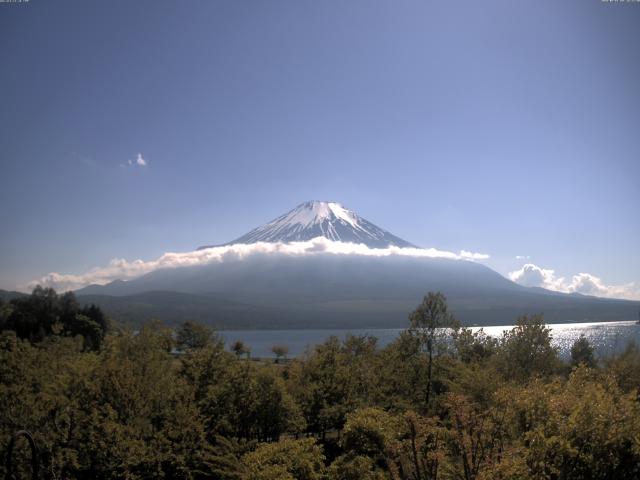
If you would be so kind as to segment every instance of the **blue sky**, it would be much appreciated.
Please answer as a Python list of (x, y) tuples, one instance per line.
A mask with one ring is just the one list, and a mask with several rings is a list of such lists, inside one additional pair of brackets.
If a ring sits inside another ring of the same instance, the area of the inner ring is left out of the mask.
[[(0, 248), (0, 288), (15, 288), (49, 272), (80, 273), (118, 258), (151, 260), (168, 251), (188, 251), (200, 245), (228, 241), (309, 199), (337, 200), (377, 224), (418, 245), (452, 251), (469, 250), (492, 255), (486, 263), (507, 276), (529, 262), (566, 279), (585, 271), (611, 286), (640, 282), (640, 53), (640, 4), (598, 1), (461, 1), (457, 2), (353, 1), (113, 1), (104, 2), (31, 0), (21, 4), (0, 3), (0, 198), (3, 208)], [(140, 153), (147, 165), (136, 164)]]

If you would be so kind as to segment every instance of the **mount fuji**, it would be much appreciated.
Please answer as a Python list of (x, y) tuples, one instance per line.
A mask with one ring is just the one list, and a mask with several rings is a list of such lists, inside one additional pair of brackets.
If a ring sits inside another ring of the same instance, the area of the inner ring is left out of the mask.
[(98, 304), (113, 317), (125, 323), (136, 324), (152, 319), (159, 319), (168, 323), (196, 320), (227, 329), (250, 328), (379, 328), (406, 327), (408, 315), (428, 291), (440, 291), (446, 295), (451, 310), (463, 323), (482, 325), (513, 324), (520, 315), (543, 312), (548, 322), (622, 320), (635, 319), (640, 302), (606, 299), (525, 287), (512, 282), (486, 266), (451, 253), (431, 250), (437, 254), (445, 253), (450, 256), (433, 255), (377, 226), (336, 202), (310, 201), (228, 243), (217, 246), (206, 246), (187, 254), (211, 260), (189, 265), (161, 268), (127, 281), (117, 280), (105, 285), (91, 285), (75, 292), (80, 302)]
[[(307, 241), (319, 237), (323, 237), (333, 241), (363, 244), (371, 248), (386, 248), (390, 246), (405, 248), (417, 248), (410, 243), (377, 226), (336, 202), (310, 201), (301, 204), (287, 213), (269, 222), (226, 244), (250, 244), (258, 242), (278, 242), (287, 243), (295, 241)], [(203, 245), (199, 250), (213, 247)]]

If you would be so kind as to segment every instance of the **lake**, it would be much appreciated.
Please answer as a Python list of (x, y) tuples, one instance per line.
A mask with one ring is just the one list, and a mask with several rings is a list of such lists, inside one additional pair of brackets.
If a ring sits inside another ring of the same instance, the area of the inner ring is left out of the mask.
[[(403, 329), (377, 329), (327, 330), (244, 330), (238, 331), (228, 330), (219, 332), (228, 348), (231, 343), (237, 340), (241, 340), (250, 347), (252, 356), (262, 358), (274, 356), (270, 349), (275, 345), (283, 344), (289, 347), (289, 357), (300, 356), (309, 347), (323, 342), (332, 335), (342, 339), (348, 334), (361, 335), (367, 334), (377, 337), (379, 346), (384, 346), (392, 342)], [(606, 357), (622, 351), (632, 340), (640, 345), (640, 326), (634, 320), (624, 322), (606, 322), (549, 324), (553, 337), (553, 343), (559, 347), (561, 357), (565, 358), (569, 356), (572, 343), (583, 334), (590, 341), (599, 357)], [(489, 335), (496, 337), (500, 336), (503, 331), (513, 328), (513, 326), (488, 326), (484, 327), (471, 327), (474, 332), (481, 328)]]

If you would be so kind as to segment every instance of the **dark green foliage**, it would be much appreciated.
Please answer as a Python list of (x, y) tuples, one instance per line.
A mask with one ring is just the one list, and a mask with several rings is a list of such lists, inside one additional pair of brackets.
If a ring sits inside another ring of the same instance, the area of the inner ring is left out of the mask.
[(475, 332), (468, 328), (461, 328), (454, 331), (452, 335), (457, 355), (460, 360), (468, 364), (481, 362), (491, 357), (496, 353), (498, 345), (498, 340), (486, 335), (482, 329)]
[(205, 325), (190, 321), (185, 321), (177, 331), (176, 336), (176, 345), (179, 350), (186, 351), (201, 349), (209, 345), (213, 340), (213, 333), (211, 329)]
[(242, 480), (246, 471), (239, 458), (242, 449), (235, 440), (220, 436), (215, 436), (212, 442), (211, 450), (213, 454), (210, 458), (207, 465), (199, 471), (197, 477), (202, 478), (214, 478), (218, 480)]
[(248, 471), (245, 479), (250, 480), (322, 480), (325, 468), (322, 450), (316, 443), (314, 439), (308, 438), (300, 440), (283, 440), (277, 443), (261, 444), (253, 451), (245, 455), (243, 459)]
[(504, 333), (500, 341), (500, 348), (497, 355), (497, 364), (501, 373), (507, 378), (519, 381), (525, 381), (532, 376), (549, 376), (557, 371), (559, 367), (558, 349), (551, 344), (552, 336), (541, 315), (519, 317), (515, 328)]
[(574, 343), (571, 348), (570, 355), (571, 353), (571, 361), (573, 366), (577, 366), (583, 364), (591, 368), (596, 367), (596, 361), (594, 355), (594, 349), (584, 335), (581, 335)]
[(622, 354), (615, 358), (611, 359), (607, 362), (609, 369), (619, 386), (626, 392), (637, 392), (640, 401), (640, 348), (635, 342), (631, 342), (625, 349)]
[(235, 341), (231, 346), (231, 350), (237, 355), (235, 356), (239, 357), (246, 354), (247, 358), (250, 356), (250, 348), (243, 342), (239, 340)]
[(341, 429), (347, 414), (358, 407), (375, 401), (378, 394), (376, 370), (380, 354), (377, 350), (375, 338), (368, 336), (348, 336), (342, 344), (337, 337), (331, 337), (323, 344), (316, 346), (314, 351), (309, 353), (306, 358), (294, 360), (288, 367), (287, 373), (289, 387), (302, 410), (306, 421), (308, 432), (324, 437), (327, 432)]
[(279, 363), (281, 359), (285, 359), (286, 361), (286, 358), (289, 352), (289, 347), (283, 344), (278, 344), (280, 345), (274, 345), (271, 350), (276, 356), (276, 363)]
[(108, 320), (100, 308), (94, 305), (80, 307), (73, 293), (69, 292), (59, 295), (52, 289), (38, 286), (33, 291), (31, 295), (12, 299), (9, 307), (0, 305), (0, 331), (13, 330), (19, 338), (28, 340), (33, 343), (43, 341), (47, 336), (56, 335), (74, 336), (81, 335), (84, 339), (84, 347), (89, 350), (96, 350), (100, 348), (109, 327)]
[[(430, 294), (412, 316), (412, 326), (383, 350), (372, 336), (348, 336), (342, 341), (334, 337), (285, 364), (249, 360), (242, 342), (230, 353), (212, 332), (195, 324), (185, 324), (176, 332), (154, 322), (136, 332), (114, 331), (104, 337), (107, 321), (97, 307), (80, 308), (72, 295), (38, 288), (33, 295), (0, 304), (0, 322), (15, 322), (0, 334), (0, 443), (5, 446), (12, 433), (23, 428), (33, 432), (40, 451), (43, 478), (87, 479), (355, 480), (411, 479), (416, 480), (581, 480), (640, 477), (640, 401), (640, 349), (632, 344), (620, 355), (601, 364), (589, 363), (593, 353), (587, 342), (579, 340), (572, 350), (574, 369), (560, 362), (542, 317), (520, 318), (517, 327), (496, 341), (479, 332), (456, 328), (440, 295)], [(182, 352), (173, 351), (175, 337)], [(27, 460), (18, 450), (17, 462)], [(6, 473), (0, 464), (0, 479)]]
[(30, 297), (14, 299), (11, 303), (13, 308), (4, 326), (5, 329), (15, 331), (17, 336), (32, 342), (42, 341), (46, 336), (61, 332), (62, 327), (61, 320), (75, 314), (79, 308), (70, 301), (70, 295), (60, 300), (53, 289), (47, 289), (37, 286)]
[(438, 354), (447, 344), (442, 339), (448, 334), (446, 329), (457, 328), (458, 324), (454, 317), (449, 313), (445, 297), (440, 293), (429, 292), (424, 298), (422, 303), (410, 314), (410, 333), (416, 336), (421, 346), (427, 353), (427, 360), (425, 398), (425, 407), (429, 408), (431, 397), (432, 387), (434, 355)]

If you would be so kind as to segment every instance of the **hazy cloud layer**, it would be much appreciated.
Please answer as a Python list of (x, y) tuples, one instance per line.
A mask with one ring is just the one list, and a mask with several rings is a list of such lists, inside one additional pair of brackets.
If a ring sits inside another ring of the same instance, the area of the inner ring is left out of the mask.
[(540, 287), (556, 291), (568, 293), (578, 293), (595, 296), (613, 298), (640, 299), (640, 285), (633, 283), (621, 285), (607, 285), (597, 276), (587, 273), (579, 273), (568, 279), (564, 277), (556, 277), (554, 269), (545, 269), (530, 263), (525, 265), (520, 269), (509, 273), (509, 278), (513, 281), (524, 286), (533, 287)]
[(349, 255), (386, 256), (393, 255), (453, 259), (471, 261), (488, 259), (489, 255), (462, 250), (459, 254), (430, 248), (426, 249), (391, 247), (382, 249), (370, 248), (363, 244), (346, 243), (328, 240), (322, 236), (309, 241), (286, 243), (271, 243), (261, 242), (253, 244), (238, 244), (180, 253), (166, 253), (157, 259), (149, 261), (137, 260), (130, 262), (124, 259), (113, 259), (107, 266), (95, 268), (83, 274), (62, 274), (53, 272), (29, 283), (26, 287), (30, 289), (37, 285), (52, 287), (60, 291), (73, 290), (92, 284), (106, 284), (117, 279), (132, 279), (161, 268), (186, 267), (230, 260), (241, 260), (253, 255), (276, 253), (292, 255), (334, 254)]

